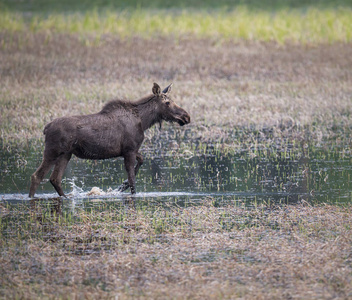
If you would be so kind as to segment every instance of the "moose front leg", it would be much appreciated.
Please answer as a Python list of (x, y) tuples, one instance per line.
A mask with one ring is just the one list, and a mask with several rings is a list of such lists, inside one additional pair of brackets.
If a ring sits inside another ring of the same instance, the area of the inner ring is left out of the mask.
[[(137, 163), (134, 169), (134, 178), (135, 178), (138, 172), (138, 171), (143, 163), (143, 158), (141, 154), (139, 153), (137, 153), (135, 157), (135, 158), (137, 161)], [(129, 188), (131, 186), (130, 183), (129, 179), (127, 179), (119, 186), (117, 190), (120, 192), (122, 192)], [(126, 161), (126, 157), (125, 159), (125, 167), (128, 174), (129, 174), (128, 169), (127, 171)], [(131, 189), (131, 193), (134, 194), (135, 192), (135, 186), (134, 188), (134, 192), (132, 192), (132, 186)], [(133, 162), (132, 167), (134, 164)]]
[(62, 177), (69, 161), (70, 161), (72, 155), (71, 153), (67, 153), (57, 159), (53, 172), (50, 177), (50, 181), (59, 195), (67, 198), (62, 189), (61, 183)]
[(124, 160), (125, 167), (128, 177), (128, 183), (130, 187), (131, 191), (131, 194), (135, 194), (136, 193), (135, 188), (135, 174), (134, 167), (136, 159), (136, 157), (135, 153), (127, 153), (129, 154), (125, 155)]

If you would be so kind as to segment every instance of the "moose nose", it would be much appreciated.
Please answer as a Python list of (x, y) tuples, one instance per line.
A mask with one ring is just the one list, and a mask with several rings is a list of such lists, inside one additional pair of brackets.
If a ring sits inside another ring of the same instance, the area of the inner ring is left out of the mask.
[(191, 120), (190, 119), (190, 115), (188, 114), (186, 114), (184, 118), (185, 122), (185, 124), (189, 124)]
[(178, 123), (182, 126), (183, 126), (190, 123), (190, 115), (187, 113), (185, 113), (182, 117), (181, 119), (182, 121)]

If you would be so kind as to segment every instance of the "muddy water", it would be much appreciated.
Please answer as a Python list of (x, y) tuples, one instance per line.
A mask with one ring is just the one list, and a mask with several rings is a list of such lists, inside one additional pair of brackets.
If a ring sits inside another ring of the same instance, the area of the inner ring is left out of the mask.
[[(233, 202), (254, 205), (261, 202), (270, 203), (296, 203), (301, 201), (339, 203), (352, 201), (351, 185), (352, 169), (351, 146), (342, 144), (306, 142), (297, 144), (287, 141), (279, 145), (270, 143), (253, 146), (249, 144), (239, 148), (224, 147), (222, 142), (201, 143), (192, 139), (179, 140), (176, 136), (174, 140), (164, 136), (159, 137), (158, 142), (147, 143), (142, 150), (145, 160), (137, 179), (137, 193), (134, 197), (135, 201), (174, 203), (179, 205), (196, 204), (208, 199), (215, 201), (219, 204)], [(126, 177), (122, 159), (115, 159), (100, 161), (88, 161), (74, 158), (69, 164), (63, 180), (64, 191), (68, 194), (68, 202), (79, 204), (100, 201), (121, 202), (130, 196), (128, 192), (120, 193), (115, 190)], [(37, 146), (30, 145), (20, 150), (2, 145), (0, 157), (0, 199), (13, 203), (28, 201), (28, 195), (30, 175), (36, 170), (41, 161), (42, 145)], [(44, 199), (58, 197), (47, 178), (37, 190), (36, 197)], [(95, 193), (91, 195), (91, 191), (95, 186)]]

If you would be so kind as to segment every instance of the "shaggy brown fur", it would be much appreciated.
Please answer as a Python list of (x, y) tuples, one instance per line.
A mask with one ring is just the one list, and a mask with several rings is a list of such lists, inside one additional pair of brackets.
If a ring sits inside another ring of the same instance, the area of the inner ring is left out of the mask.
[(135, 103), (117, 100), (107, 103), (99, 113), (80, 116), (74, 116), (58, 118), (47, 124), (44, 130), (45, 138), (45, 147), (43, 160), (40, 166), (32, 176), (29, 197), (33, 197), (38, 186), (50, 169), (55, 165), (50, 181), (60, 196), (65, 196), (60, 183), (67, 165), (73, 154), (80, 158), (87, 159), (106, 159), (120, 156), (124, 157), (125, 167), (129, 177), (119, 188), (120, 192), (131, 187), (131, 193), (135, 194), (135, 176), (143, 162), (143, 158), (138, 151), (144, 139), (144, 131), (159, 121), (160, 125), (163, 120), (178, 123), (182, 126), (190, 122), (190, 115), (170, 99), (169, 95), (171, 84), (162, 92), (158, 84), (154, 83), (153, 94), (141, 99)]

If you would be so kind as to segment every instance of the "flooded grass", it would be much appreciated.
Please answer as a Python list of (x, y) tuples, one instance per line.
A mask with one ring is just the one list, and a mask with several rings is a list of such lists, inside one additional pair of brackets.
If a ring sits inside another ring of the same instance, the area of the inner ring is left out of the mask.
[[(319, 145), (308, 140), (297, 140), (290, 138), (264, 138), (263, 133), (246, 134), (241, 140), (238, 132), (227, 133), (228, 137), (216, 143), (194, 139), (193, 129), (176, 129), (170, 125), (154, 135), (144, 144), (141, 151), (144, 155), (144, 163), (137, 177), (137, 199), (154, 199), (159, 201), (184, 202), (190, 201), (194, 203), (201, 202), (204, 197), (210, 197), (223, 204), (239, 199), (253, 205), (253, 203), (298, 203), (303, 200), (313, 203), (345, 203), (351, 201), (351, 187), (352, 165), (350, 145), (340, 144), (335, 141), (321, 141)], [(75, 158), (69, 165), (65, 173), (63, 189), (71, 199), (87, 199), (94, 197), (122, 200), (129, 193), (121, 193), (115, 190), (127, 178), (122, 159), (111, 159), (103, 161), (83, 160)], [(41, 160), (41, 150), (35, 143), (22, 150), (14, 149), (9, 152), (3, 148), (0, 163), (2, 171), (0, 185), (0, 197), (4, 200), (19, 201), (27, 198), (30, 175), (35, 171)], [(47, 181), (38, 188), (38, 197), (50, 198), (56, 195), (52, 185)], [(96, 188), (96, 192), (91, 192), (92, 188)]]
[[(65, 190), (70, 192), (68, 199), (57, 198), (50, 183), (42, 184), (38, 199), (27, 200), (28, 179), (40, 160), (37, 143), (29, 144), (29, 148), (14, 148), (3, 157), (1, 168), (7, 172), (1, 178), (2, 187), (7, 193), (1, 195), (0, 210), (0, 244), (2, 276), (0, 280), (0, 295), (5, 298), (70, 297), (105, 298), (118, 297), (124, 299), (242, 298), (246, 299), (261, 298), (316, 298), (323, 299), (351, 297), (352, 268), (351, 259), (351, 163), (350, 146), (335, 140), (321, 140), (319, 144), (308, 140), (296, 141), (292, 138), (271, 139), (255, 132), (243, 134), (227, 132), (219, 143), (195, 139), (190, 131), (165, 127), (162, 132), (155, 131), (143, 146), (145, 161), (137, 180), (137, 193), (134, 197), (113, 191), (125, 177), (122, 160), (95, 161), (73, 160), (66, 174)], [(98, 192), (90, 194), (92, 187), (99, 187)], [(243, 146), (229, 146), (231, 140)]]
[(232, 298), (237, 297), (252, 298), (349, 298), (351, 289), (351, 205), (341, 206), (318, 205), (313, 207), (307, 204), (274, 206), (262, 205), (249, 209), (239, 203), (216, 208), (213, 201), (204, 199), (201, 205), (186, 207), (174, 206), (148, 205), (144, 202), (126, 202), (111, 206), (109, 202), (93, 202), (88, 205), (73, 206), (72, 201), (53, 199), (49, 201), (33, 200), (22, 205), (2, 205), (0, 229), (1, 239), (1, 265), (2, 271), (0, 294), (6, 298), (33, 298), (54, 295), (59, 298), (68, 296), (95, 298), (104, 297), (137, 298)]
[[(1, 174), (0, 217), (0, 245), (2, 276), (0, 280), (0, 295), (5, 298), (69, 298), (73, 297), (102, 298), (206, 298), (210, 299), (227, 298), (317, 298), (322, 299), (351, 297), (351, 208), (351, 148), (339, 140), (322, 140), (318, 143), (307, 140), (297, 141), (293, 138), (264, 138), (263, 133), (247, 132), (242, 135), (237, 131), (225, 133), (220, 143), (194, 139), (193, 129), (183, 130), (167, 126), (161, 131), (155, 130), (143, 146), (145, 162), (137, 179), (137, 194), (133, 197), (128, 193), (119, 193), (114, 190), (126, 177), (121, 160), (92, 161), (72, 160), (66, 174), (65, 191), (70, 192), (68, 199), (57, 198), (50, 183), (41, 184), (37, 199), (28, 200), (28, 179), (40, 161), (41, 157), (37, 142), (29, 143), (27, 148), (2, 147)], [(92, 187), (99, 187), (97, 192), (90, 194)]]

